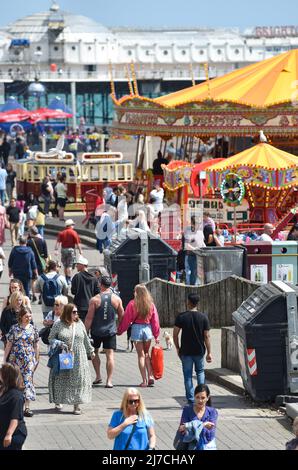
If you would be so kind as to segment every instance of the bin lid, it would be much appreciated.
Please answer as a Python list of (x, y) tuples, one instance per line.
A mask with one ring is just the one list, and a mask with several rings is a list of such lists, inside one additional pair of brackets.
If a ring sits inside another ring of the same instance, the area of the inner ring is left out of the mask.
[(234, 313), (233, 311), (232, 317), (235, 323), (243, 327), (250, 324), (255, 322), (256, 318), (272, 303), (277, 299), (285, 295), (275, 286), (271, 284), (264, 284), (254, 291), (239, 307)]
[[(112, 257), (117, 256), (137, 256), (141, 254), (141, 243), (140, 236), (136, 238), (127, 238), (123, 240), (114, 239), (111, 244), (108, 251), (106, 250), (105, 254)], [(148, 237), (149, 245), (148, 247), (149, 251), (149, 255), (161, 255), (164, 257), (172, 257), (177, 256), (177, 252), (169, 245), (162, 239), (157, 237), (150, 234)]]
[(238, 251), (242, 251), (240, 252), (246, 251), (246, 247), (245, 247), (242, 245), (238, 245), (236, 246), (222, 246), (224, 247), (218, 246), (214, 246), (198, 248), (199, 249), (193, 251), (200, 253), (203, 252), (217, 251), (215, 252), (225, 252), (234, 251), (232, 252)]
[(298, 246), (298, 242), (293, 240), (282, 240), (280, 241), (273, 241), (271, 244), (274, 246)]

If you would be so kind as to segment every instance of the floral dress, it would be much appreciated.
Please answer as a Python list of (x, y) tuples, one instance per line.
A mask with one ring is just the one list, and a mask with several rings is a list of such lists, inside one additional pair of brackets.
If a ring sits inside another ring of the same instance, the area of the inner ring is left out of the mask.
[(25, 388), (24, 395), (26, 400), (34, 401), (36, 398), (36, 394), (33, 382), (33, 376), (37, 362), (34, 347), (39, 340), (39, 336), (37, 328), (31, 324), (26, 328), (21, 327), (20, 325), (16, 324), (11, 327), (7, 336), (7, 340), (12, 343), (12, 346), (8, 361), (10, 363), (18, 365), (24, 381)]
[[(60, 370), (57, 376), (51, 368), (49, 379), (49, 399), (50, 403), (63, 404), (74, 404), (87, 403), (91, 402), (92, 394), (92, 380), (87, 355), (91, 355), (94, 350), (91, 344), (84, 325), (81, 321), (77, 321), (76, 325), (73, 350), (74, 356), (74, 365), (73, 369), (67, 370)], [(69, 349), (71, 348), (73, 325), (69, 325), (61, 321), (54, 323), (49, 336), (49, 342), (57, 339), (66, 343)]]

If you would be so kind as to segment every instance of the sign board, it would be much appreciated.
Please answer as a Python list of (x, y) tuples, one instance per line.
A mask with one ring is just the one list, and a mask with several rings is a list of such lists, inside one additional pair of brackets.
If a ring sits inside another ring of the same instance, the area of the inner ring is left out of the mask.
[(294, 268), (293, 264), (277, 264), (276, 267), (276, 275), (275, 280), (280, 280), (286, 282), (293, 283), (293, 278)]
[(264, 264), (261, 264), (257, 265), (251, 265), (250, 268), (250, 280), (259, 283), (268, 283), (268, 265)]

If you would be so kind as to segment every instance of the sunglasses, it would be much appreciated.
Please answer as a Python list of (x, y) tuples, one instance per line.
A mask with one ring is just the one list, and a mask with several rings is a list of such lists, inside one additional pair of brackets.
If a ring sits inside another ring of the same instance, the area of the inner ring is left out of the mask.
[(62, 305), (58, 303), (54, 303), (54, 306), (60, 306)]
[(134, 399), (130, 399), (129, 401), (128, 399), (128, 404), (130, 405), (139, 404), (140, 399), (139, 401), (139, 399), (132, 400)]
[(73, 310), (72, 313), (74, 314), (78, 314), (78, 310)]

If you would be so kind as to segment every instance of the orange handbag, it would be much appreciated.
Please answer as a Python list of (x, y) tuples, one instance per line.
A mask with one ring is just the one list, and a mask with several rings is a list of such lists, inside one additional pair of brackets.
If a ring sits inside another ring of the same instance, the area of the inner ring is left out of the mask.
[(153, 346), (151, 352), (151, 364), (153, 372), (154, 378), (157, 380), (162, 378), (164, 369), (164, 356), (162, 347), (158, 346)]

